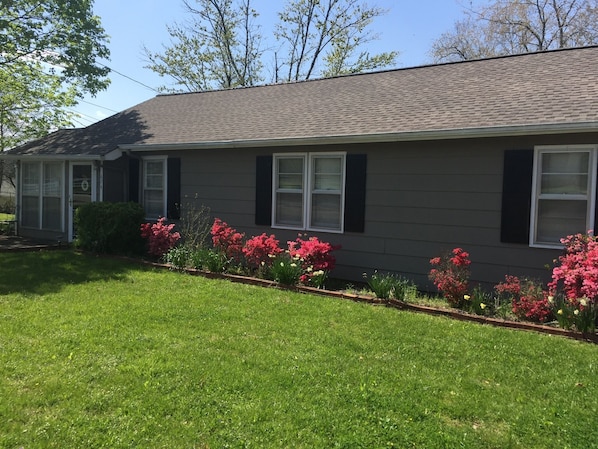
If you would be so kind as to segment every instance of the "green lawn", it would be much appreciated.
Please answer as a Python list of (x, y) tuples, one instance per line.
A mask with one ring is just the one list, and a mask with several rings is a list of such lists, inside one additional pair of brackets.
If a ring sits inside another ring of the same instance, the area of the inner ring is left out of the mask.
[(140, 267), (126, 262), (65, 252), (0, 254), (0, 447), (8, 449), (61, 448), (332, 448), (589, 448), (598, 446), (598, 346), (557, 337), (496, 328), (352, 302), (230, 283)]

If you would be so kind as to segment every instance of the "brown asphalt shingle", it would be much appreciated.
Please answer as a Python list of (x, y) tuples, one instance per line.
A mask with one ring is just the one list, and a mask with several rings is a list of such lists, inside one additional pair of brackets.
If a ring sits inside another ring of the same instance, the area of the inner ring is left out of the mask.
[(582, 48), (475, 61), (427, 66), (301, 82), (197, 93), (158, 96), (81, 130), (60, 132), (12, 151), (22, 154), (77, 153), (104, 154), (122, 144), (180, 144), (217, 143), (233, 141), (265, 141), (273, 139), (291, 139), (431, 132), (447, 133), (458, 130), (598, 122), (598, 47)]

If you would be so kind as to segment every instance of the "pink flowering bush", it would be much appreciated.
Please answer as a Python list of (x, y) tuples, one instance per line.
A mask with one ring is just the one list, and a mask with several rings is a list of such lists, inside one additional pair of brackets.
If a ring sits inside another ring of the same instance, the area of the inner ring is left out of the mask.
[(299, 260), (303, 269), (303, 274), (299, 277), (302, 284), (309, 285), (313, 285), (317, 287), (321, 287), (330, 271), (334, 269), (336, 261), (335, 257), (331, 254), (335, 249), (339, 249), (339, 246), (334, 246), (327, 242), (322, 242), (316, 237), (305, 238), (300, 234), (295, 241), (288, 241), (288, 250), (291, 257)]
[(269, 236), (264, 233), (258, 236), (255, 236), (246, 241), (242, 249), (243, 254), (248, 267), (255, 270), (271, 266), (273, 258), (283, 251), (279, 246), (279, 242), (273, 234)]
[(236, 230), (218, 218), (216, 218), (211, 229), (212, 240), (214, 248), (224, 254), (230, 259), (239, 262), (242, 260), (243, 254), (244, 239), (245, 235), (236, 231)]
[(552, 272), (552, 280), (548, 285), (552, 297), (557, 296), (559, 291), (562, 290), (564, 297), (563, 301), (559, 301), (556, 312), (559, 323), (565, 327), (573, 325), (581, 332), (595, 332), (598, 311), (598, 240), (590, 230), (587, 234), (581, 234), (571, 235), (561, 240), (565, 247), (564, 253), (558, 258), (557, 263)]
[(469, 259), (469, 254), (460, 248), (455, 248), (449, 254), (431, 259), (430, 263), (433, 267), (429, 273), (429, 278), (434, 284), (439, 291), (452, 307), (462, 308), (466, 305), (464, 298), (468, 290), (469, 277), (470, 275), (469, 266), (471, 262)]
[(553, 318), (552, 307), (549, 298), (548, 291), (543, 289), (541, 284), (530, 279), (525, 278), (521, 279), (516, 276), (505, 275), (505, 281), (496, 285), (495, 288), (498, 294), (510, 298), (513, 312), (518, 318), (531, 321), (542, 323), (546, 322)]
[(148, 240), (148, 253), (153, 256), (158, 257), (164, 256), (170, 249), (174, 247), (181, 237), (178, 232), (173, 232), (174, 224), (164, 225), (165, 219), (166, 218), (162, 217), (155, 223), (145, 223), (141, 225), (141, 237)]

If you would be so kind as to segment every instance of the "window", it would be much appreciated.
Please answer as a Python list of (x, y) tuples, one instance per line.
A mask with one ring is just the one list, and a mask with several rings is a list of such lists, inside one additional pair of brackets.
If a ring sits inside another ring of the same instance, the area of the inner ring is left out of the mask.
[(274, 155), (273, 207), (272, 211), (274, 227), (337, 232), (343, 232), (343, 222), (345, 163), (345, 153), (303, 153), (301, 154)]
[(143, 160), (143, 190), (142, 194), (145, 213), (147, 218), (152, 219), (157, 219), (166, 215), (166, 158), (147, 158)]
[(560, 240), (568, 235), (585, 232), (594, 227), (594, 208), (596, 184), (596, 146), (568, 146), (566, 147), (537, 147), (535, 152), (534, 167), (534, 176), (532, 188), (531, 230), (530, 241), (533, 246), (544, 246), (549, 247), (560, 246)]
[(59, 162), (23, 162), (21, 168), (21, 190), (22, 196), (21, 226), (31, 228), (61, 231), (63, 226), (63, 192), (64, 164)]

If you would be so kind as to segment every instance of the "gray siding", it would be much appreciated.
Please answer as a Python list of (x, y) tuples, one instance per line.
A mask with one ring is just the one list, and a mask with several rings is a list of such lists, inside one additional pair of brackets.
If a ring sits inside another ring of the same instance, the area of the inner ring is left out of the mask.
[(375, 270), (400, 273), (413, 279), (423, 288), (433, 289), (427, 278), (430, 258), (460, 246), (470, 253), (472, 261), (472, 281), (493, 284), (502, 280), (505, 274), (523, 275), (547, 279), (550, 272), (546, 268), (559, 255), (559, 251), (534, 248), (523, 245), (500, 243), (500, 225), (504, 150), (532, 148), (536, 144), (598, 143), (598, 135), (570, 135), (515, 138), (414, 142), (328, 147), (304, 147), (182, 152), (172, 155), (182, 157), (181, 181), (182, 193), (181, 204), (209, 205), (213, 217), (219, 217), (247, 235), (274, 233), (281, 242), (296, 238), (296, 232), (255, 226), (255, 165), (257, 156), (286, 151), (343, 151), (368, 154), (365, 233), (319, 234), (322, 239), (343, 247), (337, 253), (337, 266), (334, 276), (360, 282), (363, 273), (371, 273)]

